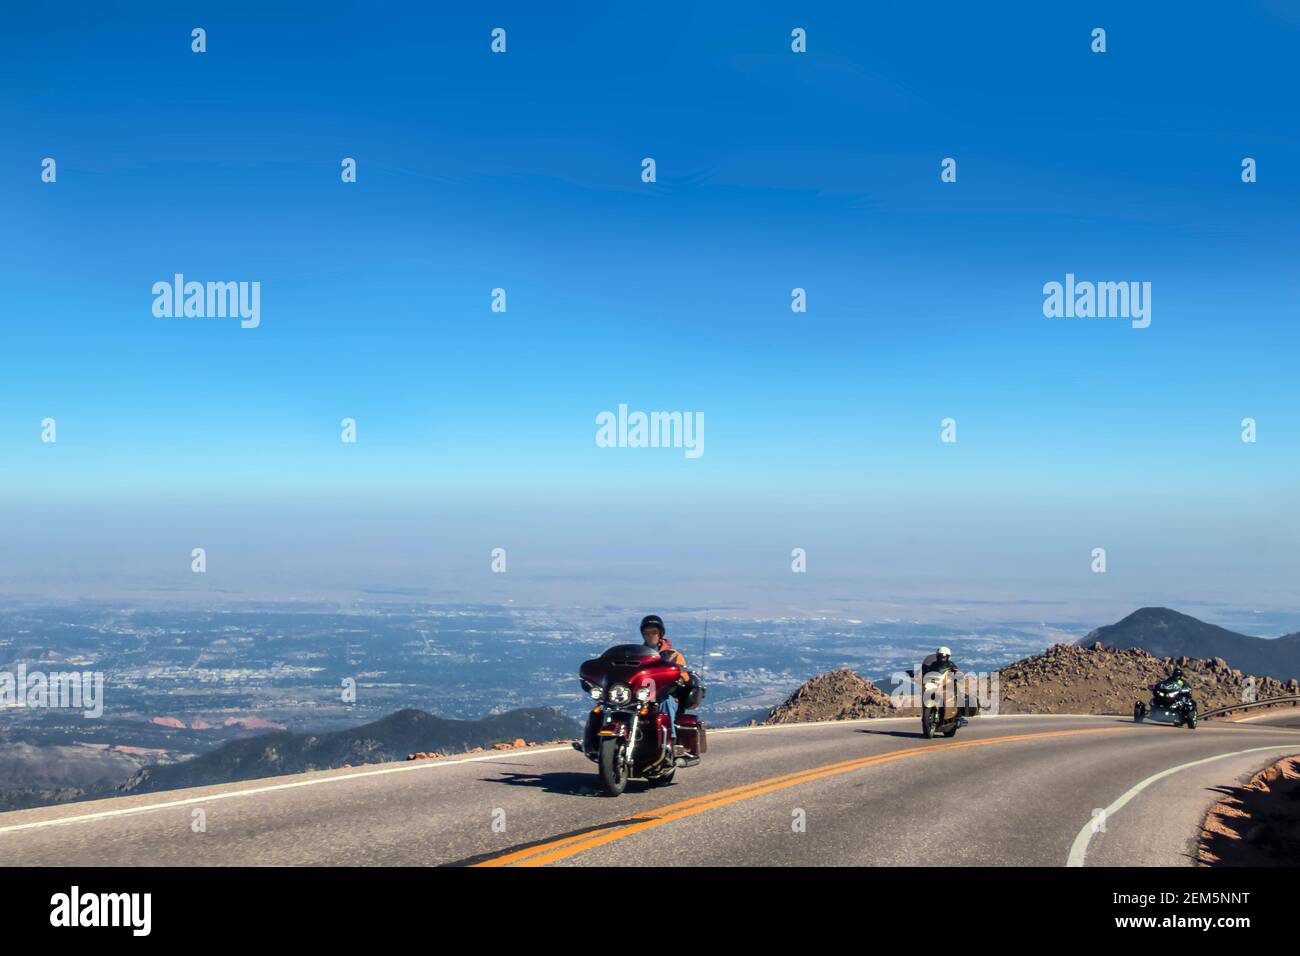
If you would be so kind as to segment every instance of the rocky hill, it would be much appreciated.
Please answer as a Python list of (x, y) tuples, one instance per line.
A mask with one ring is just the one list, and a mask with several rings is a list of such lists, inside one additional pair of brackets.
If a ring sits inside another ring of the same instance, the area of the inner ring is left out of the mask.
[[(1241, 702), (1250, 676), (1219, 658), (1159, 657), (1138, 648), (1121, 650), (1096, 643), (1088, 647), (1059, 643), (1043, 653), (1012, 663), (999, 672), (999, 712), (1015, 713), (1131, 714), (1136, 701), (1147, 698), (1148, 687), (1167, 675), (1175, 665), (1183, 669), (1202, 711)], [(766, 724), (914, 715), (915, 709), (893, 709), (888, 694), (848, 668), (811, 678), (766, 717)], [(1300, 681), (1285, 682), (1269, 677), (1255, 677), (1254, 692), (1257, 698), (1300, 694)]]
[(868, 717), (901, 716), (914, 712), (892, 708), (889, 695), (850, 669), (845, 668), (814, 677), (802, 685), (783, 703), (772, 709), (763, 723), (770, 724), (855, 719)]
[(480, 720), (456, 720), (440, 718), (420, 710), (406, 709), (357, 728), (318, 734), (279, 732), (233, 741), (197, 758), (173, 764), (145, 767), (133, 775), (118, 791), (137, 792), (184, 788), (362, 764), (403, 760), (415, 753), (454, 753), (522, 740), (528, 742), (567, 740), (581, 736), (579, 724), (551, 708), (517, 709)]
[[(1118, 649), (1095, 642), (1088, 647), (1059, 643), (1041, 654), (1011, 664), (1000, 671), (1000, 708), (1002, 713), (1067, 713), (1130, 714), (1136, 701), (1143, 698), (1148, 687), (1168, 674), (1175, 665), (1181, 666), (1202, 711), (1241, 702), (1249, 675), (1229, 665), (1223, 658), (1199, 659), (1185, 656), (1160, 657), (1139, 648)], [(1255, 696), (1261, 698), (1300, 693), (1300, 686), (1295, 679), (1285, 682), (1269, 677), (1255, 677)]]
[(1119, 649), (1140, 648), (1158, 657), (1188, 657), (1206, 659), (1221, 658), (1249, 673), (1286, 680), (1300, 675), (1300, 633), (1269, 639), (1240, 634), (1164, 607), (1143, 607), (1116, 623), (1097, 628), (1078, 642), (1082, 646), (1090, 646), (1098, 642)]

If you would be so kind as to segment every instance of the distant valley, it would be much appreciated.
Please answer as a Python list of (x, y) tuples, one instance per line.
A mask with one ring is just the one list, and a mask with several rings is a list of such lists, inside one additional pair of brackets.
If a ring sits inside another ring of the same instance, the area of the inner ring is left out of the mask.
[[(210, 610), (163, 607), (129, 610), (83, 602), (75, 605), (0, 610), (0, 671), (17, 666), (101, 670), (105, 676), (105, 714), (96, 720), (68, 710), (12, 707), (0, 711), (0, 810), (123, 792), (164, 789), (395, 759), (414, 751), (453, 753), (520, 739), (531, 742), (573, 737), (589, 705), (574, 676), (578, 662), (628, 638), (636, 614), (616, 609), (576, 611), (472, 606), (377, 605), (336, 608), (277, 605)], [(1300, 672), (1300, 633), (1276, 639), (1250, 637), (1165, 608), (1143, 608), (1112, 625), (1097, 628), (1052, 621), (965, 622), (959, 608), (945, 623), (893, 620), (713, 618), (704, 654), (702, 609), (667, 608), (671, 637), (710, 686), (703, 717), (715, 727), (762, 721), (810, 677), (833, 674), (784, 711), (788, 720), (876, 714), (895, 677), (940, 643), (950, 645), (963, 668), (987, 672), (1024, 663), (1053, 645), (1141, 647), (1155, 655), (1223, 659), (1229, 668), (1284, 680)]]

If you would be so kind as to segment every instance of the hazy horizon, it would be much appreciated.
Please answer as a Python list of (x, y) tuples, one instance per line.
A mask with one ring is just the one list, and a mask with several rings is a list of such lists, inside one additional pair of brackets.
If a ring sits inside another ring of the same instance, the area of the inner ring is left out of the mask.
[[(478, 12), (407, 11), (400, 29), (381, 11), (294, 11), (244, 3), (202, 13), (209, 49), (190, 51), (191, 15), (142, 8), (89, 10), (55, 22), (39, 10), (15, 11), (1, 44), (8, 148), (0, 162), (11, 217), (2, 268), (9, 304), (0, 379), (0, 596), (209, 595), (289, 599), (398, 590), (450, 600), (785, 609), (1046, 605), (1103, 624), (1145, 603), (1286, 611), (1298, 607), (1300, 408), (1295, 381), (1299, 187), (1287, 172), (1300, 147), (1286, 128), (1300, 16), (1274, 3), (1246, 3), (1206, 34), (1204, 20), (1115, 5), (1089, 14), (1109, 30), (1105, 55), (1090, 51), (1090, 22), (1065, 9), (899, 8), (798, 13), (760, 3), (744, 16), (704, 7), (629, 25), (618, 10), (511, 11), (507, 54), (490, 52), (491, 20)], [(1045, 316), (1044, 286), (1070, 278), (1150, 284), (1150, 322)], [(199, 282), (259, 282), (260, 320), (157, 317), (152, 288), (180, 274)], [(704, 416), (703, 450), (598, 446), (597, 418), (620, 407)], [(807, 30), (808, 52), (791, 52), (794, 26)], [(57, 182), (41, 181), (43, 158), (58, 160)], [(356, 159), (357, 181), (341, 181), (343, 159)], [(1245, 157), (1258, 163), (1258, 181), (1242, 182)], [(642, 181), (643, 158), (656, 159), (657, 180)]]

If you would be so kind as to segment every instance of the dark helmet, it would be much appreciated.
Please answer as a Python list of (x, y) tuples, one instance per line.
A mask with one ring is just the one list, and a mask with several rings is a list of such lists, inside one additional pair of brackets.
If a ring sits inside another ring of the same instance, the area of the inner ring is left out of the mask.
[(1182, 669), (1179, 667), (1175, 667), (1173, 670), (1171, 675), (1172, 679), (1181, 680), (1184, 676)]
[(658, 615), (651, 614), (644, 617), (640, 624), (639, 632), (644, 633), (647, 628), (653, 627), (658, 629), (661, 634), (666, 634), (666, 630), (663, 621)]

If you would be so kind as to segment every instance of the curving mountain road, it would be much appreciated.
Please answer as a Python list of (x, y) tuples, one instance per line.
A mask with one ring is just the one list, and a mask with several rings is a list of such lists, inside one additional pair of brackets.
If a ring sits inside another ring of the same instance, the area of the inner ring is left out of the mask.
[[(1285, 754), (1300, 753), (1300, 722), (1295, 711), (1236, 723), (1208, 722), (1195, 731), (1141, 724), (1114, 717), (1000, 716), (975, 719), (952, 740), (920, 738), (916, 719), (903, 718), (714, 731), (705, 761), (678, 773), (675, 786), (652, 790), (635, 783), (617, 800), (595, 795), (592, 764), (569, 748), (540, 748), (456, 759), (389, 764), (0, 814), (0, 858), (12, 865), (613, 865), (632, 860), (720, 865), (1189, 865), (1200, 820), (1218, 792)], [(1104, 831), (1093, 832), (1094, 811), (1106, 809)]]

